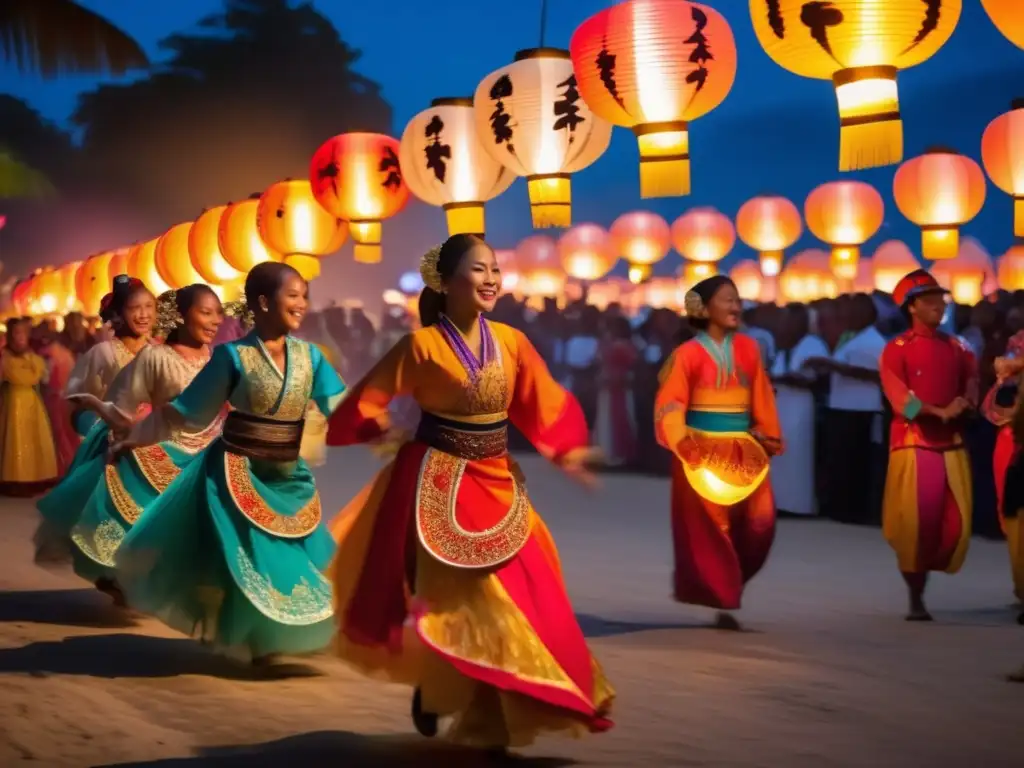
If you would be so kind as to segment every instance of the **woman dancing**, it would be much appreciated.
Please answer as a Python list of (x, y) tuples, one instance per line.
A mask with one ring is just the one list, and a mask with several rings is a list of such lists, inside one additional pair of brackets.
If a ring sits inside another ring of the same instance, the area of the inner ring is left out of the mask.
[(657, 441), (676, 455), (672, 473), (672, 528), (675, 556), (674, 588), (676, 601), (719, 609), (717, 626), (722, 629), (739, 629), (739, 624), (729, 611), (739, 608), (745, 584), (762, 569), (774, 539), (775, 511), (769, 474), (769, 457), (782, 452), (781, 434), (772, 385), (763, 367), (759, 343), (739, 332), (741, 305), (734, 282), (721, 275), (700, 282), (686, 294), (686, 311), (690, 325), (699, 333), (678, 348), (669, 362), (655, 403)]
[(113, 448), (118, 455), (169, 440), (176, 429), (205, 430), (215, 421), (227, 402), (231, 406), (221, 436), (185, 467), (130, 528), (115, 557), (119, 582), (133, 608), (157, 616), (168, 625), (263, 667), (278, 654), (300, 654), (319, 650), (329, 643), (333, 629), (330, 581), (323, 575), (334, 551), (334, 541), (321, 524), (321, 505), (312, 474), (299, 454), (305, 415), (311, 401), (324, 413), (331, 413), (345, 387), (315, 347), (290, 335), (299, 327), (308, 307), (308, 285), (292, 267), (270, 261), (256, 266), (246, 277), (245, 296), (255, 316), (255, 329), (242, 339), (216, 346), (209, 362), (178, 397), (135, 425), (129, 438)]
[(519, 331), (483, 319), (500, 293), (501, 277), (492, 249), (474, 235), (456, 235), (425, 256), (420, 269), (426, 286), (419, 301), (423, 328), (405, 337), (354, 387), (329, 422), (329, 446), (382, 440), (389, 428), (388, 405), (394, 396), (412, 395), (423, 412), (416, 436), (341, 515), (333, 528), (340, 545), (332, 569), (341, 656), (362, 670), (414, 686), (412, 717), (417, 730), (426, 737), (437, 734), (439, 717), (453, 717), (447, 736), (457, 742), (499, 751), (529, 744), (543, 731), (605, 731), (613, 693), (589, 650), (566, 593), (554, 542), (529, 500), (522, 476), (507, 450), (508, 424), (516, 425), (545, 456), (578, 480), (592, 481), (584, 463), (592, 457), (585, 420), (575, 399), (555, 383), (537, 352)]

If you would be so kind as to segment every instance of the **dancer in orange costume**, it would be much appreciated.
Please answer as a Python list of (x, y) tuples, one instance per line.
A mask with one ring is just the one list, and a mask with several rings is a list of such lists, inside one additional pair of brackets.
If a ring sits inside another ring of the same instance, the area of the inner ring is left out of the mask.
[(977, 405), (977, 367), (973, 356), (963, 343), (937, 330), (945, 312), (945, 291), (926, 270), (914, 270), (899, 281), (892, 296), (911, 322), (911, 329), (889, 342), (883, 351), (880, 368), (882, 389), (893, 410), (890, 440), (890, 456), (883, 503), (883, 532), (897, 555), (899, 567), (909, 591), (910, 608), (907, 621), (931, 621), (923, 599), (929, 571), (957, 572), (964, 562), (971, 532), (972, 499), (971, 466), (958, 423), (963, 414)]
[(589, 650), (566, 593), (553, 540), (529, 500), (521, 473), (507, 451), (508, 424), (516, 425), (546, 457), (575, 477), (587, 482), (588, 429), (577, 401), (554, 382), (540, 357), (521, 332), (483, 319), (500, 292), (501, 278), (493, 252), (478, 236), (456, 235), (423, 259), (424, 292), (419, 302), (423, 328), (405, 337), (353, 388), (329, 422), (328, 445), (340, 445), (381, 440), (388, 431), (388, 403), (398, 395), (413, 395), (423, 412), (415, 438), (401, 446), (394, 460), (340, 516), (335, 528), (338, 546), (333, 573), (340, 654), (360, 669), (414, 686), (413, 720), (421, 735), (435, 735), (439, 716), (454, 718), (447, 737), (460, 743), (497, 750), (526, 745), (544, 731), (602, 731), (611, 726), (607, 717), (613, 694)]
[(782, 441), (772, 385), (763, 367), (759, 343), (738, 331), (742, 308), (734, 282), (719, 275), (698, 283), (686, 296), (687, 316), (699, 334), (676, 349), (665, 368), (655, 405), (656, 433), (659, 443), (676, 454), (672, 475), (672, 526), (675, 561), (674, 593), (677, 601), (720, 609), (717, 626), (723, 629), (739, 629), (739, 623), (728, 611), (739, 608), (744, 587), (764, 566), (775, 535), (775, 508), (768, 475), (770, 455), (782, 453)]

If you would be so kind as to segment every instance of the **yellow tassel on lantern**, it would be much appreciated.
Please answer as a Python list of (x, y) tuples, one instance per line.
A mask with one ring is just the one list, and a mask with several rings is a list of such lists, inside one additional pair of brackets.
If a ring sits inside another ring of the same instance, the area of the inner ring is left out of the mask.
[(353, 242), (353, 256), (356, 263), (373, 264), (380, 263), (382, 259), (381, 237), (382, 233), (382, 223), (378, 221), (351, 221), (349, 227)]
[(1016, 237), (1024, 237), (1024, 196), (1014, 196), (1014, 233)]
[(290, 254), (285, 256), (284, 263), (294, 268), (307, 282), (312, 280), (319, 276), (321, 271), (320, 260), (316, 257), (305, 254)]
[(843, 280), (852, 280), (856, 277), (859, 258), (859, 248), (855, 246), (836, 246), (832, 249), (830, 261), (830, 267), (834, 275)]
[(937, 227), (922, 227), (922, 254), (925, 259), (934, 261), (952, 259), (959, 254), (959, 231), (957, 227), (939, 226)]
[(637, 285), (643, 283), (650, 278), (653, 270), (651, 265), (645, 265), (631, 264), (628, 269), (628, 278), (631, 283)]
[(766, 277), (774, 277), (780, 274), (783, 257), (783, 251), (779, 250), (775, 251), (764, 251), (759, 254), (760, 267), (762, 275)]
[(485, 233), (485, 217), (484, 204), (479, 202), (459, 202), (442, 205), (446, 215), (449, 236), (460, 234), (474, 234), (483, 237)]
[(637, 137), (640, 157), (640, 189), (642, 198), (678, 197), (690, 194), (691, 186), (688, 126), (686, 122), (678, 121), (635, 126), (633, 130)]
[(903, 160), (903, 129), (899, 106), (895, 66), (870, 66), (840, 70), (833, 75), (840, 116), (840, 148), (839, 171), (849, 171), (890, 165)]
[(569, 173), (550, 174), (527, 176), (528, 190), (531, 207), (532, 222), (535, 229), (548, 228), (568, 228), (571, 224), (571, 186)]

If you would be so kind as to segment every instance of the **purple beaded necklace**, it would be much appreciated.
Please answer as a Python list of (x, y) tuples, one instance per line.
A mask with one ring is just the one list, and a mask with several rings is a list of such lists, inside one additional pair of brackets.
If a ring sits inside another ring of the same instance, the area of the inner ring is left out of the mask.
[(481, 351), (479, 359), (469, 347), (461, 333), (448, 317), (442, 314), (437, 326), (469, 375), (471, 380), (477, 379), (483, 370), (495, 359), (496, 351), (493, 338), (483, 316), (479, 316), (479, 323), (481, 343)]

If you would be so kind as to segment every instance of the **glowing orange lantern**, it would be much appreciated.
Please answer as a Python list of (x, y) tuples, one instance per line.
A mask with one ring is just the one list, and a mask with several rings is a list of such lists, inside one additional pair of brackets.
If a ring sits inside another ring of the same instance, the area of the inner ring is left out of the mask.
[(871, 260), (872, 266), (874, 288), (880, 291), (891, 294), (899, 280), (921, 266), (907, 245), (900, 240), (890, 240), (880, 245), (875, 251)]
[(171, 289), (160, 275), (156, 265), (156, 247), (160, 238), (154, 238), (134, 246), (130, 251), (127, 264), (128, 274), (141, 280), (154, 295), (159, 296)]
[(221, 216), (218, 234), (218, 243), (221, 253), (228, 264), (245, 275), (256, 265), (268, 261), (283, 262), (283, 255), (269, 247), (261, 237), (257, 224), (257, 213), (260, 195), (252, 195), (249, 199), (238, 203), (230, 204)]
[(875, 290), (874, 279), (874, 267), (872, 258), (861, 258), (858, 263), (856, 275), (852, 283), (852, 291), (860, 293), (870, 293)]
[(1019, 48), (1024, 48), (1024, 5), (1017, 0), (981, 0), (981, 4), (995, 25), (1003, 35)]
[(595, 224), (577, 224), (558, 240), (559, 257), (568, 276), (581, 280), (592, 281), (604, 277), (614, 266), (618, 258), (611, 235), (603, 228)]
[(310, 180), (314, 197), (329, 213), (348, 222), (354, 245), (354, 260), (363, 263), (377, 263), (382, 259), (381, 244), (382, 221), (398, 213), (408, 201), (409, 193), (399, 163), (399, 141), (389, 136), (373, 133), (346, 133), (334, 137), (323, 144), (313, 156), (310, 168)]
[(729, 272), (729, 276), (736, 285), (740, 298), (757, 301), (761, 299), (763, 280), (761, 269), (755, 260), (745, 259), (737, 263)]
[(93, 255), (86, 259), (76, 274), (76, 294), (82, 305), (84, 314), (88, 316), (94, 316), (98, 315), (103, 297), (112, 290), (112, 283), (109, 276), (109, 265), (113, 255), (110, 251)]
[(795, 255), (781, 272), (779, 279), (779, 289), (785, 301), (805, 303), (822, 298), (835, 298), (838, 294), (838, 287), (830, 266), (830, 257), (828, 253), (817, 249), (808, 249)]
[(662, 260), (668, 253), (671, 243), (671, 230), (667, 222), (656, 214), (643, 211), (637, 211), (621, 215), (613, 222), (610, 232), (615, 244), (616, 251), (629, 265), (629, 281), (634, 284), (642, 283), (650, 277), (654, 265)]
[(78, 304), (78, 300), (76, 286), (76, 279), (77, 273), (82, 263), (81, 261), (76, 261), (64, 265), (58, 269), (60, 280), (60, 294), (63, 300), (63, 305), (59, 311), (68, 312), (74, 311)]
[(683, 0), (628, 0), (600, 12), (581, 23), (570, 40), (570, 50), (582, 97), (596, 115), (614, 124), (631, 128), (637, 137), (640, 156), (640, 185), (643, 198), (681, 196), (690, 193), (689, 122), (711, 111), (722, 102), (731, 89), (736, 73), (736, 48), (731, 29), (722, 15), (711, 7)]
[(735, 244), (735, 231), (728, 217), (714, 209), (705, 207), (692, 209), (675, 220), (671, 227), (671, 235), (674, 247), (685, 259), (694, 262), (715, 263), (725, 257)]
[(561, 267), (557, 245), (554, 239), (545, 235), (533, 235), (522, 240), (515, 249), (515, 257), (523, 285), (524, 294), (538, 296), (556, 296), (562, 292), (565, 282), (565, 274)]
[(520, 281), (520, 275), (516, 261), (514, 249), (495, 249), (494, 252), (496, 260), (502, 276), (502, 287), (504, 291), (513, 292), (517, 291)]
[(172, 227), (157, 240), (155, 256), (156, 268), (161, 278), (167, 285), (176, 290), (192, 284), (204, 282), (201, 276), (192, 265), (188, 248), (189, 232), (194, 222), (185, 222)]
[(802, 0), (749, 0), (755, 34), (767, 54), (785, 69), (803, 77), (832, 80), (836, 92), (840, 118), (840, 172), (899, 163), (903, 155), (903, 133), (896, 78), (898, 71), (920, 64), (935, 54), (951, 36), (960, 18), (962, 0), (830, 0), (826, 2), (806, 2)]
[(33, 282), (33, 314), (51, 314), (60, 311), (67, 302), (62, 292), (62, 282), (61, 275), (51, 267), (47, 267), (37, 273)]
[(978, 214), (984, 204), (986, 186), (983, 171), (973, 160), (952, 150), (935, 148), (902, 164), (893, 178), (893, 191), (896, 204), (904, 216), (922, 229), (922, 257), (931, 260), (949, 259), (957, 256), (959, 245), (959, 228)]
[(703, 280), (718, 274), (717, 264), (712, 262), (692, 262), (688, 261), (683, 265), (682, 272), (684, 285), (691, 287)]
[(347, 223), (328, 212), (314, 199), (310, 183), (305, 180), (285, 180), (270, 186), (261, 196), (257, 210), (257, 225), (264, 242), (276, 251), (284, 254), (285, 262), (296, 268), (307, 281), (316, 277), (320, 274), (319, 258), (335, 253), (347, 238)]
[(14, 316), (27, 316), (30, 310), (31, 298), (34, 286), (34, 274), (16, 282), (13, 287), (11, 293), (11, 305), (14, 311)]
[(811, 192), (804, 203), (804, 215), (808, 228), (816, 237), (832, 246), (831, 269), (842, 280), (854, 280), (860, 246), (876, 233), (881, 226), (884, 215), (884, 205), (880, 194), (869, 184), (857, 181), (838, 181), (823, 184)]
[(1011, 111), (998, 117), (987, 126), (982, 139), (982, 160), (989, 176), (997, 187), (1013, 197), (1014, 205), (1014, 232), (1017, 237), (1024, 237), (1024, 98), (1012, 101)]
[(220, 249), (219, 238), (222, 217), (228, 208), (226, 204), (205, 210), (195, 221), (189, 230), (187, 244), (190, 263), (201, 278), (210, 284), (221, 286), (230, 285), (234, 287), (244, 280), (245, 274), (230, 265)]
[(775, 277), (780, 273), (785, 250), (798, 240), (802, 232), (802, 221), (800, 213), (796, 206), (786, 198), (772, 195), (756, 197), (746, 202), (740, 209), (736, 217), (736, 229), (739, 237), (745, 244), (759, 252), (761, 273), (766, 277)]
[(108, 275), (112, 286), (115, 277), (122, 275), (127, 274), (127, 259), (131, 248), (120, 248), (111, 252), (111, 259), (108, 268)]
[(941, 261), (933, 265), (931, 271), (937, 281), (951, 292), (953, 300), (958, 304), (973, 305), (981, 301), (985, 294), (985, 285), (994, 272), (991, 258), (982, 245), (975, 238), (967, 237), (961, 241), (959, 252), (954, 258)]
[(998, 284), (1000, 288), (1010, 291), (1024, 290), (1024, 245), (1014, 245), (999, 259), (997, 271)]

